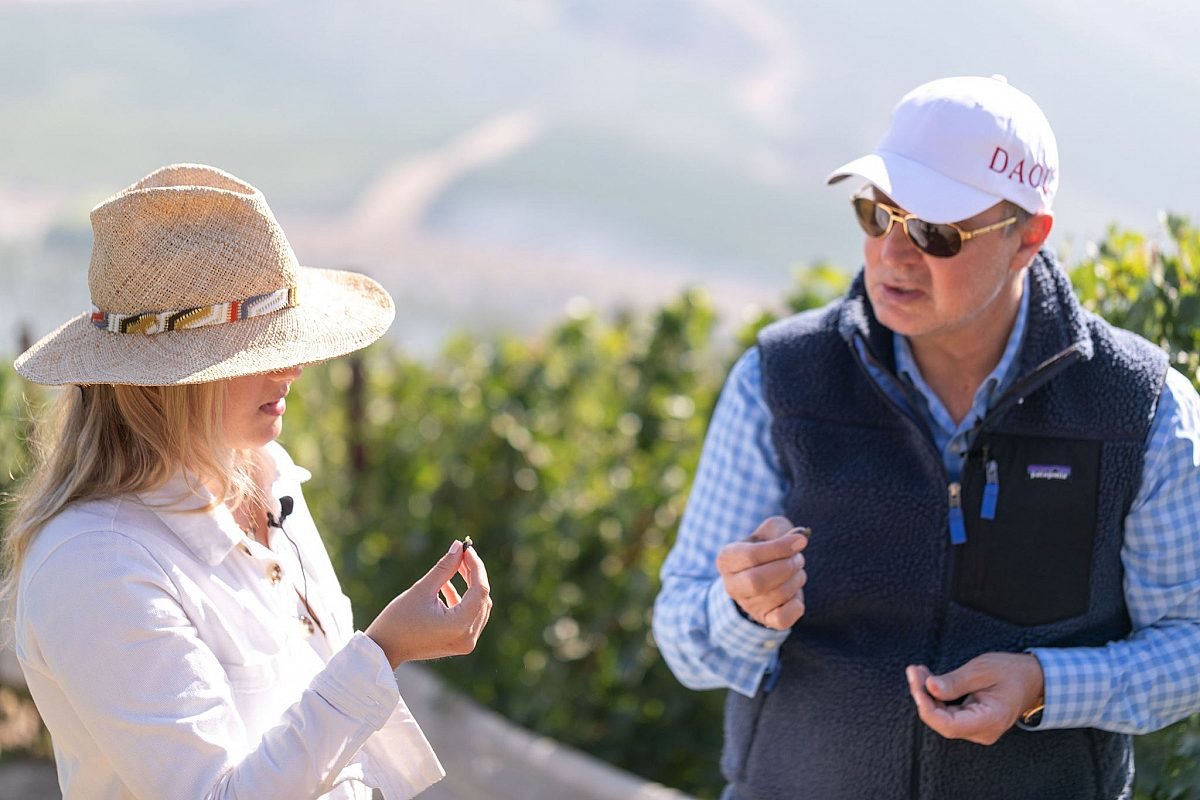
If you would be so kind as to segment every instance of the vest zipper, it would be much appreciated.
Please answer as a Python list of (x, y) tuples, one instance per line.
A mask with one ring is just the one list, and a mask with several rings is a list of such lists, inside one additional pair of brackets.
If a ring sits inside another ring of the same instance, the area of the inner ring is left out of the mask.
[(975, 431), (976, 436), (990, 421), (997, 418), (1011, 406), (1023, 403), (1027, 396), (1053, 378), (1060, 372), (1083, 358), (1078, 344), (1073, 344), (1039, 364), (1032, 372), (1009, 387), (997, 402), (988, 412)]
[(948, 491), (950, 540), (953, 545), (961, 545), (967, 541), (967, 537), (961, 499), (961, 483), (954, 481), (949, 484)]
[[(992, 420), (1013, 405), (1023, 403), (1026, 396), (1042, 386), (1061, 371), (1082, 358), (1078, 345), (1074, 344), (1039, 364), (1029, 375), (1013, 384), (998, 401), (976, 428), (975, 436)], [(872, 353), (864, 336), (856, 332), (850, 344), (856, 360), (865, 371), (868, 382), (887, 404), (893, 408), (912, 426), (924, 434), (923, 439), (934, 456), (943, 476), (947, 477), (941, 455), (934, 446), (930, 434), (886, 393), (866, 368), (865, 360), (890, 379), (891, 374)], [(943, 601), (935, 617), (932, 633), (931, 646), (935, 653), (939, 652), (952, 589), (955, 560), (954, 550), (950, 549), (946, 559), (943, 580)], [(925, 732), (920, 718), (914, 714), (914, 720), (910, 775), (910, 796), (917, 799), (920, 789), (920, 751)], [(951, 487), (958, 486), (958, 512), (961, 520), (961, 484), (954, 482)], [(861, 354), (854, 342), (862, 342)], [(952, 541), (954, 537), (952, 521), (951, 526)], [(965, 542), (965, 524), (962, 537)], [(950, 512), (953, 518), (953, 504)]]
[(999, 489), (998, 466), (996, 461), (988, 457), (988, 449), (985, 445), (984, 452), (986, 481), (983, 492), (980, 514), (981, 519), (990, 521), (995, 519)]
[[(1062, 371), (1082, 358), (1078, 345), (1072, 345), (1042, 362), (1033, 372), (1011, 385), (975, 428), (972, 434), (972, 451), (979, 435), (1012, 406), (1022, 404), (1027, 396), (1042, 386)], [(982, 494), (979, 515), (980, 519), (990, 521), (995, 519), (1000, 488), (998, 463), (990, 454), (988, 445), (984, 444), (982, 451), (985, 473), (985, 483)], [(961, 539), (955, 539), (955, 517), (962, 518), (961, 509), (955, 514), (955, 491), (951, 486), (951, 538), (953, 543), (962, 545), (966, 540), (965, 526), (961, 532)], [(961, 485), (958, 502), (961, 508)]]

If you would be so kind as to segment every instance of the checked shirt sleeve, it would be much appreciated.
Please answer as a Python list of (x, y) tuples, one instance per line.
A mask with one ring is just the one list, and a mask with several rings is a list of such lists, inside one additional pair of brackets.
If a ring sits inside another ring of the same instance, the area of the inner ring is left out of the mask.
[(743, 617), (725, 590), (715, 566), (716, 555), (723, 545), (750, 535), (766, 517), (783, 513), (782, 504), (786, 488), (770, 433), (771, 415), (763, 398), (760, 361), (757, 349), (751, 349), (737, 362), (729, 376), (711, 420), (696, 475), (676, 541), (661, 570), (662, 587), (655, 604), (652, 630), (661, 653), (680, 682), (692, 689), (730, 688), (746, 696), (753, 696), (764, 674), (773, 666), (779, 645), (787, 638), (788, 632), (768, 629)]
[(1125, 570), (1124, 590), (1133, 630), (1127, 638), (1094, 648), (1039, 648), (1031, 650), (1041, 662), (1045, 677), (1045, 710), (1039, 728), (1093, 727), (1118, 732), (1143, 733), (1158, 729), (1200, 709), (1200, 399), (1185, 376), (1170, 369), (1148, 442), (1141, 488), (1127, 517), (1122, 559)]

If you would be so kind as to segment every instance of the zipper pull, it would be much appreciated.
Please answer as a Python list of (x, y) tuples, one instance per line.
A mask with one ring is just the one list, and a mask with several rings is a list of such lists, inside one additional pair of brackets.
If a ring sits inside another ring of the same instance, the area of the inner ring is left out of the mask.
[(953, 481), (949, 486), (949, 521), (950, 537), (952, 545), (960, 545), (966, 543), (967, 537), (961, 501), (961, 484)]
[(999, 488), (998, 473), (998, 466), (995, 459), (987, 460), (985, 467), (986, 481), (983, 493), (980, 513), (981, 519), (990, 521), (995, 519)]

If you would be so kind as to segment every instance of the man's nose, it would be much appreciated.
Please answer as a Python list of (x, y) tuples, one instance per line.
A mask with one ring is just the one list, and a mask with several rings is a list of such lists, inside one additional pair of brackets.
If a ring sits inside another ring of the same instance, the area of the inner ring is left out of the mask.
[(890, 230), (884, 238), (880, 253), (883, 260), (888, 263), (895, 264), (910, 262), (920, 258), (921, 253), (911, 241), (905, 231), (902, 223), (894, 221)]

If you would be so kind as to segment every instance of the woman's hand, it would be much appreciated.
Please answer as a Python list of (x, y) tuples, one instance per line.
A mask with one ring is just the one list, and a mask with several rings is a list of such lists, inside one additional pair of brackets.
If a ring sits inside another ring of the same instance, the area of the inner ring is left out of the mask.
[[(383, 650), (393, 669), (403, 662), (466, 654), (472, 652), (489, 617), (492, 605), (486, 568), (474, 548), (464, 548), (460, 541), (455, 540), (450, 549), (428, 573), (407, 590), (392, 600), (365, 631)], [(456, 572), (464, 578), (467, 588), (461, 597), (451, 581)]]

